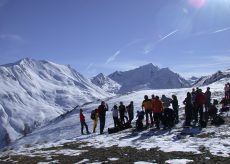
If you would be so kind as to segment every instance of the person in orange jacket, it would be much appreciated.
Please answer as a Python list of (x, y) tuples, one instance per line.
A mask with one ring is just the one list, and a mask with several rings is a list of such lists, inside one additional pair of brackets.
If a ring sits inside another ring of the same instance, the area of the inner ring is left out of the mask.
[(90, 134), (88, 130), (88, 126), (85, 121), (85, 116), (83, 115), (83, 111), (84, 110), (80, 109), (80, 118), (81, 128), (81, 132), (82, 136), (84, 133), (83, 132), (85, 126), (87, 133), (88, 134)]
[(150, 116), (151, 125), (153, 125), (153, 121), (152, 108), (152, 103), (151, 98), (150, 100), (146, 94), (144, 97), (144, 99), (142, 103), (142, 111), (144, 109), (145, 110), (146, 122), (146, 126), (149, 126), (149, 117), (147, 116)]
[(159, 96), (156, 96), (154, 100), (152, 102), (152, 107), (154, 115), (154, 121), (156, 125), (156, 128), (159, 129), (160, 129), (160, 121), (162, 117), (163, 108), (163, 104), (159, 98)]

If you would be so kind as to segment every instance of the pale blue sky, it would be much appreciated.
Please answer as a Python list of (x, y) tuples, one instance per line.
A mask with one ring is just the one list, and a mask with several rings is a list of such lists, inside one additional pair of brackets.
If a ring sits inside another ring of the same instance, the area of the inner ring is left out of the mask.
[(128, 70), (151, 62), (160, 67), (168, 67), (183, 76), (202, 75), (213, 73), (218, 70), (224, 70), (230, 68), (230, 0), (0, 0), (0, 64), (14, 62), (22, 58), (27, 57), (35, 59), (49, 60), (61, 64), (69, 64), (79, 72), (89, 77), (101, 72), (107, 75), (117, 70)]

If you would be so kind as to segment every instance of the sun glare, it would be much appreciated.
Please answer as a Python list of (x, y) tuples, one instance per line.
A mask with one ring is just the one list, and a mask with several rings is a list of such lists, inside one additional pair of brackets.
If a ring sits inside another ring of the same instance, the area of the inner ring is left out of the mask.
[(198, 9), (203, 7), (209, 4), (218, 5), (224, 6), (230, 8), (230, 0), (188, 0), (188, 3), (193, 7)]
[(204, 6), (205, 6), (207, 0), (189, 0), (189, 4), (192, 6), (196, 8), (200, 8)]

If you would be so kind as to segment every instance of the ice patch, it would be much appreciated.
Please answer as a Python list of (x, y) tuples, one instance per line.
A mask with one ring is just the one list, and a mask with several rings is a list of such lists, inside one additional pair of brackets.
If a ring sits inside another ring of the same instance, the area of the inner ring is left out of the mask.
[(60, 150), (55, 152), (55, 154), (60, 154), (68, 156), (77, 156), (84, 152), (88, 152), (85, 150), (77, 150), (67, 149), (63, 149), (65, 150)]
[(85, 163), (89, 161), (89, 159), (83, 159), (83, 160), (76, 163), (77, 164), (81, 164)]
[(116, 161), (120, 159), (118, 158), (108, 158), (108, 160), (112, 161)]
[(138, 161), (138, 162), (133, 163), (135, 164), (154, 164), (156, 163), (142, 161)]
[(183, 159), (173, 159), (165, 161), (165, 163), (170, 164), (185, 164), (191, 162), (193, 162), (193, 160)]
[(39, 162), (36, 164), (58, 164), (60, 162), (57, 160), (53, 161), (45, 162)]

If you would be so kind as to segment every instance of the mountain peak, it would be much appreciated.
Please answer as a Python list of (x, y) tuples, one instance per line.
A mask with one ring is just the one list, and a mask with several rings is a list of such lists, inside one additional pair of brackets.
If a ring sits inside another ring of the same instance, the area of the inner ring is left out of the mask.
[(203, 76), (199, 79), (198, 79), (194, 85), (195, 86), (202, 86), (211, 84), (222, 79), (226, 78), (230, 78), (230, 71), (223, 71), (223, 72), (219, 70), (217, 72), (211, 75), (207, 76)]
[(27, 58), (23, 58), (18, 61), (19, 63), (24, 62), (28, 62), (33, 61), (33, 59), (26, 57)]
[(151, 63), (138, 67), (141, 68), (146, 68), (159, 69), (159, 67), (154, 65)]
[(99, 73), (99, 74), (91, 78), (91, 82), (99, 86), (100, 88), (102, 84), (103, 85), (104, 85), (106, 78), (103, 73)]
[(1, 65), (1, 66), (10, 67), (16, 65), (29, 65), (33, 63), (38, 63), (36, 62), (40, 63), (39, 62), (43, 64), (47, 63), (51, 63), (51, 62), (44, 60), (36, 60), (31, 58), (25, 57), (27, 58), (23, 58), (17, 61), (12, 63), (6, 64)]
[(167, 67), (163, 68), (162, 69), (162, 70), (167, 71), (172, 71)]
[(36, 60), (26, 57), (27, 58), (23, 58), (21, 59), (17, 62), (16, 63), (16, 64), (21, 65), (26, 65), (36, 62)]
[(23, 58), (17, 61), (12, 63), (0, 65), (6, 67), (10, 67), (16, 65), (21, 65), (25, 63), (30, 63), (34, 61), (33, 59), (29, 58)]
[(131, 70), (123, 72), (119, 72), (117, 71), (109, 75), (109, 78), (120, 84), (121, 84), (122, 88), (118, 92), (123, 93), (136, 90), (147, 89), (162, 89), (175, 88), (188, 87), (190, 84), (176, 73), (175, 73), (168, 68), (162, 68), (162, 69), (157, 66), (155, 66), (151, 63), (147, 64)]
[(104, 90), (111, 93), (116, 93), (120, 88), (121, 87), (120, 84), (117, 83), (108, 77), (106, 75), (105, 77), (103, 73), (99, 73), (99, 74), (91, 79), (91, 82), (96, 85), (103, 89)]
[(103, 73), (100, 73), (94, 77), (100, 77), (98, 78), (104, 77), (104, 74)]

